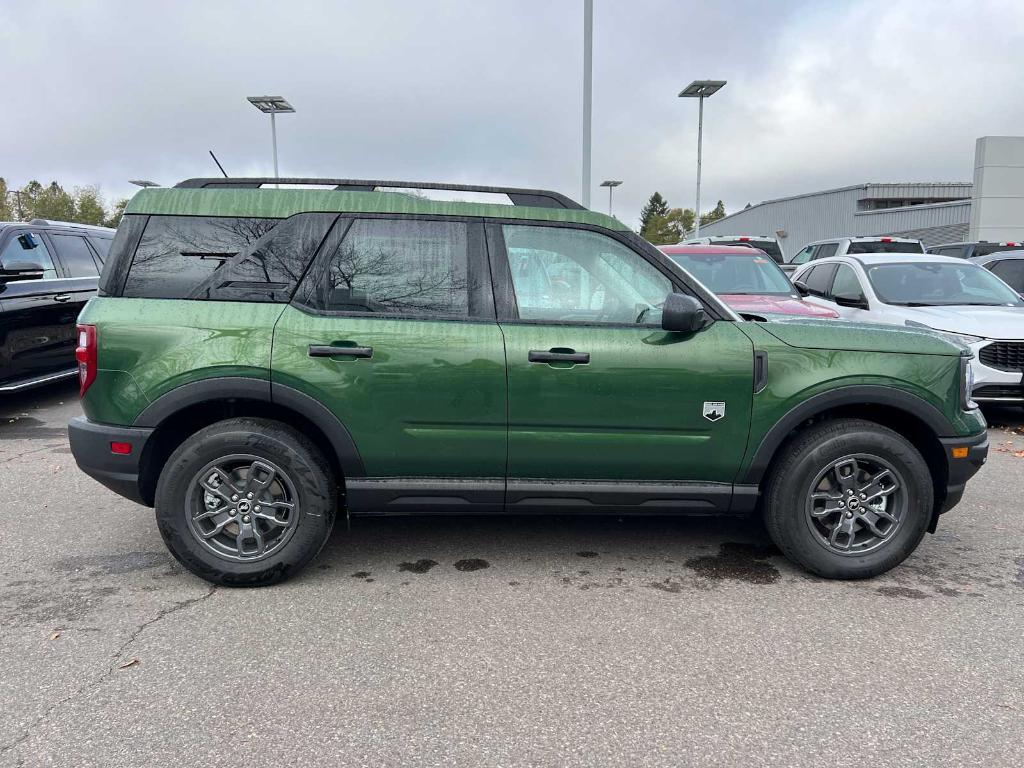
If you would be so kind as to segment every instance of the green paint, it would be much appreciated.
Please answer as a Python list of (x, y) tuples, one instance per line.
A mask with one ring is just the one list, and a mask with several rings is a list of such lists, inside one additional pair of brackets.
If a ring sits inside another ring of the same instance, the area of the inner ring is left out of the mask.
[(434, 201), (394, 192), (358, 192), (325, 190), (225, 189), (166, 189), (141, 189), (129, 202), (125, 214), (283, 218), (305, 212), (385, 213), (477, 217), (588, 224), (618, 231), (630, 231), (627, 227), (615, 218), (594, 211), (478, 203)]

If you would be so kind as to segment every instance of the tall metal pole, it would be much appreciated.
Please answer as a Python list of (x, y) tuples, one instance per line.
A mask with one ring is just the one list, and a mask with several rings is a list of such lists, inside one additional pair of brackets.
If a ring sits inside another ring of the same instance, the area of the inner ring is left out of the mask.
[(698, 130), (697, 157), (696, 201), (695, 214), (694, 237), (697, 238), (700, 234), (700, 224), (701, 176), (702, 152), (702, 135), (703, 107), (704, 95), (699, 96), (699, 107)]
[(590, 208), (591, 170), (592, 73), (593, 4), (593, 0), (584, 0), (584, 52), (582, 154), (582, 203), (585, 208)]
[[(273, 142), (273, 178), (282, 178), (278, 172), (278, 124), (273, 122), (273, 110), (270, 113), (270, 137)], [(699, 177), (699, 170), (696, 175)]]
[(612, 216), (612, 198), (613, 186), (611, 184), (608, 188), (609, 192), (609, 197), (608, 210), (609, 216)]

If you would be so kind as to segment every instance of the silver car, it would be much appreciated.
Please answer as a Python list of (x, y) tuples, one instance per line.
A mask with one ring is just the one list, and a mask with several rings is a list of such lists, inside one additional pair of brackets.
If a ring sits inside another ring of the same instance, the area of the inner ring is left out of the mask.
[(974, 374), (973, 399), (980, 402), (1024, 403), (1022, 376), (1024, 369), (1024, 299), (989, 270), (963, 259), (915, 253), (902, 254), (886, 253), (831, 257), (804, 265), (793, 276), (794, 282), (808, 300), (838, 311), (842, 319), (885, 323), (933, 329), (971, 349), (975, 357), (971, 366)]

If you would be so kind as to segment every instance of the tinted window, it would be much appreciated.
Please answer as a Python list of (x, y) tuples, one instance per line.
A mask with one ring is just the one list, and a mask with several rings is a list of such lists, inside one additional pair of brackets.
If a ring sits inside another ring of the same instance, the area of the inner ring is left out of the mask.
[(87, 238), (97, 253), (101, 264), (105, 262), (111, 246), (112, 238), (94, 236), (90, 236)]
[(670, 258), (695, 277), (711, 291), (720, 294), (732, 294), (791, 295), (795, 292), (789, 280), (775, 262), (763, 255), (755, 253), (749, 256), (717, 254), (689, 254), (669, 253)]
[[(43, 279), (54, 279), (57, 275), (50, 255), (42, 236), (36, 233), (18, 233), (29, 235), (21, 239), (16, 235), (11, 237), (0, 256), (0, 262), (4, 267), (15, 262), (27, 262), (39, 264), (43, 267)], [(29, 244), (33, 247), (26, 248), (25, 244)]]
[(286, 220), (251, 218), (151, 216), (139, 243), (125, 283), (123, 295), (132, 297), (179, 298), (280, 302), (287, 301), (327, 232), (336, 214), (299, 214)]
[(76, 235), (55, 234), (51, 232), (50, 236), (59, 257), (69, 277), (92, 277), (98, 275), (99, 270), (89, 247), (84, 237)]
[(1014, 251), (1024, 249), (1024, 244), (1016, 244), (1011, 245), (994, 243), (978, 243), (974, 248), (972, 256), (981, 256), (1003, 251)]
[(834, 264), (816, 266), (809, 270), (802, 278), (810, 293), (817, 295), (825, 295), (831, 282), (832, 276), (836, 268)]
[(1006, 260), (994, 262), (987, 265), (993, 273), (1013, 288), (1016, 292), (1024, 292), (1024, 259), (1008, 259)]
[(1024, 306), (1018, 295), (986, 269), (968, 262), (960, 263), (921, 262), (885, 264), (869, 267), (866, 272), (875, 292), (884, 303), (908, 306), (994, 306), (1005, 305)]
[(830, 257), (836, 254), (838, 247), (838, 243), (827, 243), (816, 246), (813, 258), (816, 259), (820, 259)]
[(850, 243), (847, 253), (852, 254), (887, 253), (924, 253), (924, 249), (920, 242), (915, 241), (909, 242), (889, 241), (878, 240), (874, 241), (855, 241)]
[(855, 271), (852, 267), (846, 264), (839, 264), (834, 280), (831, 293), (834, 295), (841, 295), (859, 298), (864, 298), (863, 290)]
[(521, 319), (625, 324), (656, 321), (651, 311), (661, 306), (672, 289), (671, 281), (640, 255), (617, 241), (603, 234), (567, 228), (505, 225), (503, 230), (519, 315)]
[(353, 222), (346, 233), (337, 232), (325, 247), (326, 272), (315, 304), (329, 311), (424, 316), (465, 317), (470, 315), (469, 265), (470, 229), (474, 232), (474, 250), (480, 251), (475, 229), (464, 222), (413, 220), (361, 219)]

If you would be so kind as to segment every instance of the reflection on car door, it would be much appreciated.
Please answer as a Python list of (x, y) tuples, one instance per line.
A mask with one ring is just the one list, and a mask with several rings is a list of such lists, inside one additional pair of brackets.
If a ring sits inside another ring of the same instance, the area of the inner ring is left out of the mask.
[[(508, 369), (509, 415), (508, 446), (508, 511), (541, 509), (555, 498), (576, 498), (585, 510), (600, 507), (602, 481), (644, 481), (659, 483), (730, 484), (744, 452), (752, 397), (753, 344), (734, 322), (718, 321), (694, 335), (662, 331), (657, 307), (673, 289), (672, 281), (645, 257), (623, 243), (601, 232), (557, 226), (490, 225), (491, 256)], [(528, 273), (541, 264), (547, 279)]]
[[(74, 370), (75, 322), (78, 313), (71, 303), (71, 294), (66, 280), (58, 273), (45, 238), (41, 232), (11, 228), (0, 243), (0, 265), (18, 261), (38, 263), (44, 270), (42, 279), (13, 280), (9, 279), (0, 282), (0, 388), (55, 373)], [(32, 248), (24, 248), (25, 241), (18, 236), (31, 233)]]

